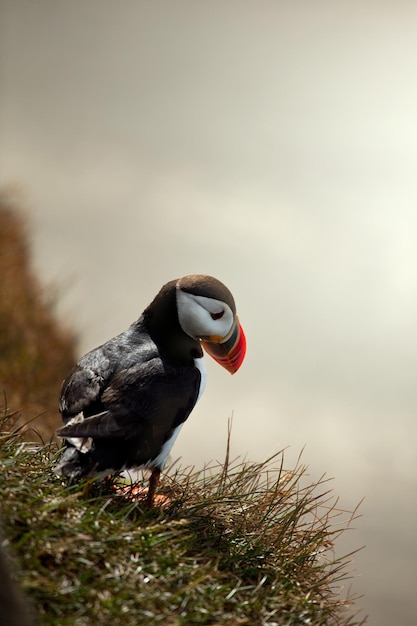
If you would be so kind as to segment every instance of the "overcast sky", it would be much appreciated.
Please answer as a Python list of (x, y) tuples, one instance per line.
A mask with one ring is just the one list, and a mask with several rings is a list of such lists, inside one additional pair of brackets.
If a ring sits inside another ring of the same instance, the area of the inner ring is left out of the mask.
[(417, 216), (417, 3), (411, 1), (216, 1), (0, 0), (0, 184), (22, 189), (32, 222), (35, 262), (44, 279), (60, 285), (60, 315), (80, 332), (80, 352), (90, 349), (119, 332), (136, 319), (165, 281), (190, 273), (209, 273), (223, 280), (233, 292), (249, 342), (246, 363), (234, 378), (210, 361), (207, 393), (183, 430), (172, 454), (188, 465), (223, 456), (228, 418), (233, 412), (233, 452), (257, 461), (286, 446), (289, 467), (305, 444), (304, 459), (313, 475), (330, 474), (342, 505), (352, 507), (365, 495), (361, 519), (347, 541), (351, 547), (368, 544), (357, 563), (363, 575), (353, 588), (366, 594), (362, 603), (371, 614), (370, 626), (415, 625), (416, 541)]

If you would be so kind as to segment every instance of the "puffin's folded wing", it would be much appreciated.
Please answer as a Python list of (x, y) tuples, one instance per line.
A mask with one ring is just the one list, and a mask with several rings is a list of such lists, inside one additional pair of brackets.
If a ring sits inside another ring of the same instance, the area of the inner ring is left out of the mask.
[(110, 372), (107, 360), (103, 359), (99, 366), (94, 362), (95, 367), (91, 367), (89, 363), (83, 363), (83, 360), (74, 368), (63, 384), (60, 400), (59, 408), (65, 422), (81, 412), (86, 416), (100, 412), (100, 396), (107, 383)]
[(115, 375), (103, 394), (102, 400), (106, 410), (64, 426), (57, 430), (57, 435), (62, 438), (123, 439), (133, 439), (141, 436), (146, 432), (152, 432), (154, 437), (163, 439), (171, 430), (187, 419), (197, 400), (201, 377), (198, 368), (180, 367), (171, 369), (165, 368), (155, 360), (142, 364), (138, 364)]
[(104, 411), (96, 415), (86, 418), (79, 422), (63, 426), (56, 431), (57, 436), (64, 438), (92, 438), (96, 439), (109, 438), (127, 438), (131, 435), (132, 423), (129, 421), (113, 415), (110, 411)]

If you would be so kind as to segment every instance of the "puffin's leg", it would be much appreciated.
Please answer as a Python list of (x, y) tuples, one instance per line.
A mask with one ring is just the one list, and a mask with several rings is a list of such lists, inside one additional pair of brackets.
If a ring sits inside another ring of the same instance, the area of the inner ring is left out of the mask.
[(152, 507), (154, 503), (154, 498), (157, 487), (159, 483), (161, 471), (159, 468), (153, 468), (149, 481), (149, 485), (148, 492), (146, 499), (146, 503), (148, 507)]

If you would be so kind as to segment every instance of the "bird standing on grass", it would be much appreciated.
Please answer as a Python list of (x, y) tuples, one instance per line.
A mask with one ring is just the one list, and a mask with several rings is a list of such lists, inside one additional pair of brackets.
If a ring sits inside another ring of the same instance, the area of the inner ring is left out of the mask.
[(232, 374), (238, 370), (245, 356), (246, 340), (237, 317), (234, 299), (228, 288), (217, 279), (204, 275), (191, 275), (166, 283), (138, 320), (124, 332), (83, 356), (62, 385), (60, 408), (65, 425), (57, 430), (57, 435), (66, 440), (66, 449), (55, 471), (58, 475), (74, 479), (97, 473), (106, 473), (131, 468), (148, 468), (152, 470), (147, 499), (148, 504), (152, 505), (160, 474), (181, 428), (204, 390), (206, 379), (202, 348)]

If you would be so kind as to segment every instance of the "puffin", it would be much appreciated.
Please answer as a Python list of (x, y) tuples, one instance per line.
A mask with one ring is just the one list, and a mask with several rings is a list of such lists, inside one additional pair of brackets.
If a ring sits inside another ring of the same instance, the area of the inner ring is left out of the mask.
[(151, 472), (146, 500), (148, 505), (152, 506), (161, 474), (173, 445), (181, 429), (203, 392), (206, 382), (203, 350), (231, 374), (236, 373), (245, 358), (246, 338), (236, 313), (235, 301), (229, 289), (217, 279), (209, 275), (194, 274), (170, 281), (164, 285), (139, 318), (125, 331), (84, 355), (63, 382), (60, 397), (59, 408), (64, 424), (56, 433), (64, 442), (64, 452), (55, 470), (56, 475), (73, 481), (92, 475), (110, 475), (126, 469), (149, 468)]

